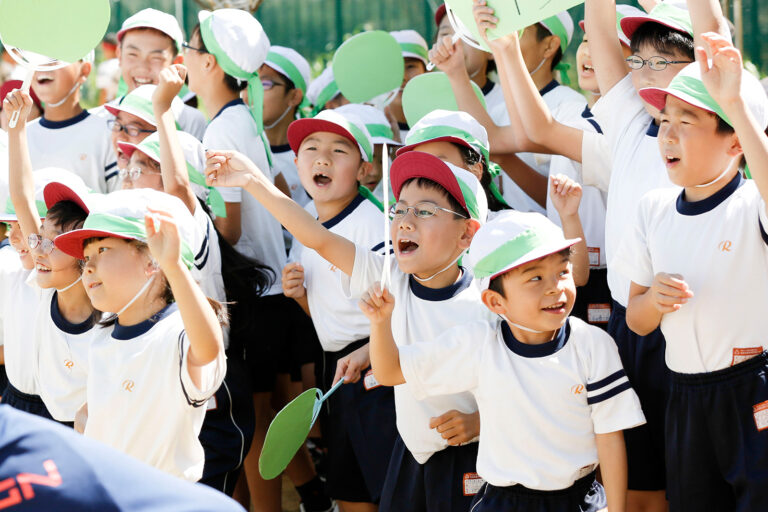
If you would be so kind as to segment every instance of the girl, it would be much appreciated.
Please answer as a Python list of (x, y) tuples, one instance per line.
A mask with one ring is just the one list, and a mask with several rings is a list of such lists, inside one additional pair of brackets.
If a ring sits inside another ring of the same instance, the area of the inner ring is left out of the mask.
[[(203, 449), (198, 438), (205, 414), (203, 406), (220, 385), (226, 369), (221, 328), (213, 300), (209, 303), (189, 272), (195, 258), (191, 249), (195, 221), (177, 198), (149, 189), (115, 191), (97, 212), (92, 210), (81, 229), (67, 233), (56, 240), (57, 247), (65, 253), (85, 261), (83, 283), (93, 305), (101, 310), (118, 312), (105, 318), (103, 334), (93, 342), (90, 353), (86, 404), (77, 422), (87, 436), (99, 440), (166, 472), (194, 482), (201, 478), (204, 462)], [(160, 206), (158, 210), (151, 210), (149, 204)]]

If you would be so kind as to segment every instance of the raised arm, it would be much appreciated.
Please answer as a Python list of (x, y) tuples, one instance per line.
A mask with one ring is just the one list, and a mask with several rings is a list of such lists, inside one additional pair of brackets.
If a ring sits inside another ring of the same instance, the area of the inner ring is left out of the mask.
[(8, 136), (9, 166), (9, 194), (20, 225), (21, 231), (25, 238), (32, 234), (38, 234), (41, 226), (41, 221), (36, 206), (34, 196), (34, 181), (32, 165), (28, 148), (26, 129), (26, 120), (33, 103), (29, 93), (19, 90), (14, 90), (6, 96), (2, 107), (10, 118), (16, 110), (21, 112), (15, 128), (10, 128)]
[(351, 275), (354, 266), (355, 246), (351, 241), (328, 230), (305, 210), (282, 192), (260, 171), (250, 159), (235, 151), (207, 151), (206, 181), (210, 186), (241, 187), (255, 198), (304, 246), (314, 250), (329, 262), (346, 274)]
[(394, 340), (391, 327), (391, 317), (395, 303), (394, 298), (386, 288), (382, 290), (380, 283), (376, 283), (360, 298), (359, 307), (371, 322), (371, 330), (369, 348), (370, 361), (376, 379), (381, 385), (393, 386), (405, 383), (405, 379), (401, 370), (399, 351)]
[(719, 0), (687, 0), (687, 6), (690, 14), (694, 32), (694, 42), (695, 48), (702, 47), (706, 47), (706, 43), (702, 38), (702, 34), (707, 33), (717, 33), (729, 42), (732, 42), (730, 30), (726, 19), (723, 14), (720, 2)]
[(600, 91), (604, 95), (613, 88), (613, 86), (625, 77), (627, 73), (625, 61), (616, 29), (616, 9), (615, 0), (585, 0), (585, 23), (589, 30), (589, 50), (592, 57)]
[(578, 210), (582, 195), (582, 186), (565, 175), (550, 176), (550, 195), (553, 204), (559, 215), (564, 235), (568, 239), (580, 238), (580, 241), (571, 248), (571, 259), (574, 281), (577, 286), (583, 286), (587, 284), (590, 270), (587, 244)]

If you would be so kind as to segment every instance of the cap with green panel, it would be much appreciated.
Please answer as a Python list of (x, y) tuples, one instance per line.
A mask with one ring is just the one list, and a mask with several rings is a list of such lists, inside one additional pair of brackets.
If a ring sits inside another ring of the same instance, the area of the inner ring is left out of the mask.
[(325, 68), (321, 74), (310, 83), (307, 92), (307, 99), (313, 107), (313, 115), (324, 109), (327, 102), (332, 100), (340, 94), (340, 91), (334, 77), (332, 66), (330, 65)]
[(647, 14), (641, 13), (635, 16), (626, 16), (620, 20), (621, 28), (625, 36), (631, 40), (634, 33), (640, 26), (646, 23), (656, 23), (677, 31), (685, 33), (693, 37), (693, 27), (690, 15), (687, 9), (680, 6), (674, 5), (670, 2), (660, 2)]
[[(34, 196), (35, 206), (39, 216), (41, 219), (45, 218), (49, 205), (51, 206), (62, 199), (75, 199), (66, 195), (62, 194), (55, 196), (52, 194), (53, 190), (49, 188), (47, 199), (46, 197), (45, 190), (48, 185), (54, 183), (59, 183), (63, 189), (76, 190), (78, 199), (76, 202), (79, 204), (84, 202), (79, 197), (80, 194), (85, 195), (89, 193), (87, 187), (81, 178), (75, 174), (62, 168), (50, 167), (46, 167), (35, 171), (33, 174), (34, 184)], [(18, 220), (15, 209), (9, 196), (6, 196), (2, 201), (3, 210), (0, 214), (0, 222), (14, 222)]]
[(393, 132), (390, 124), (383, 112), (375, 107), (367, 105), (349, 103), (333, 110), (343, 115), (351, 114), (362, 121), (370, 134), (373, 144), (384, 144), (400, 146), (402, 143), (395, 141)]
[(330, 132), (346, 138), (357, 146), (364, 161), (369, 162), (373, 161), (373, 143), (370, 135), (363, 121), (350, 112), (340, 113), (337, 108), (333, 110), (324, 110), (312, 118), (300, 119), (293, 122), (288, 127), (287, 136), (291, 149), (298, 155), (301, 144), (311, 133), (322, 132)]
[(429, 49), (425, 40), (416, 30), (409, 29), (407, 30), (393, 31), (389, 33), (393, 36), (400, 46), (403, 58), (412, 58), (417, 59), (423, 62), (426, 67), (429, 61), (428, 53)]
[(150, 29), (158, 31), (172, 39), (178, 51), (181, 51), (181, 45), (184, 39), (182, 30), (176, 18), (171, 14), (152, 8), (146, 8), (127, 18), (123, 23), (117, 34), (117, 41), (120, 43), (127, 32), (136, 29)]
[[(432, 72), (419, 75), (409, 80), (404, 89), (402, 99), (402, 107), (409, 126), (414, 126), (425, 116), (435, 110), (442, 110), (459, 111), (458, 105), (449, 80), (443, 72)], [(474, 82), (470, 81), (474, 91), (484, 108), (485, 100), (482, 90)]]
[(430, 142), (446, 141), (455, 143), (469, 148), (481, 155), (487, 164), (489, 164), (489, 145), (487, 133), (484, 127), (469, 114), (462, 111), (434, 110), (419, 120), (409, 131), (404, 146), (397, 151), (398, 156), (414, 150), (417, 146)]
[[(138, 87), (121, 98), (117, 102), (104, 105), (105, 109), (115, 116), (118, 116), (121, 111), (135, 116), (155, 127), (157, 126), (152, 101), (152, 97), (157, 87), (156, 85), (148, 84)], [(174, 118), (178, 120), (182, 112), (184, 105), (180, 98), (174, 97), (171, 103), (171, 108)]]

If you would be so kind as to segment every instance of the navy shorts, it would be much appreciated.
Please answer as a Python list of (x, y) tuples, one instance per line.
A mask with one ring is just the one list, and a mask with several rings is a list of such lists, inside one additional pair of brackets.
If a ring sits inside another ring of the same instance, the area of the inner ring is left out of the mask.
[(647, 423), (624, 431), (624, 435), (627, 451), (628, 473), (628, 489), (640, 491), (657, 491), (666, 489), (665, 442), (665, 424), (666, 406), (670, 374), (665, 361), (665, 351), (666, 343), (662, 333), (658, 328), (647, 336), (640, 336), (630, 330), (626, 323), (626, 309), (614, 300), (612, 312), (607, 331), (614, 339), (617, 345), (620, 357), (629, 381), (639, 398)]
[(398, 434), (396, 439), (382, 493), (379, 512), (468, 512), (475, 495), (482, 485), (482, 481), (475, 471), (479, 443), (474, 442), (458, 447), (451, 446), (433, 454), (424, 464), (418, 464)]
[(49, 412), (42, 399), (37, 395), (32, 395), (24, 393), (15, 388), (9, 381), (2, 397), (2, 403), (9, 405), (19, 410), (38, 416), (55, 421)]
[(728, 368), (708, 373), (692, 374), (672, 373), (666, 424), (667, 440), (668, 497), (671, 511), (768, 511), (768, 354), (763, 354)]
[(607, 269), (590, 269), (589, 280), (587, 284), (577, 289), (576, 300), (571, 314), (592, 325), (594, 325), (602, 329), (607, 330), (609, 319), (612, 309), (612, 302), (610, 291), (607, 282)]
[(242, 362), (235, 357), (228, 357), (226, 376), (220, 388), (208, 402), (208, 407), (199, 437), (205, 453), (205, 465), (200, 483), (210, 486), (232, 497), (242, 467), (243, 461), (250, 448), (255, 428), (255, 414), (253, 404), (253, 397), (249, 379)]
[(569, 488), (553, 491), (544, 491), (529, 489), (520, 485), (505, 487), (497, 487), (486, 483), (482, 489), (476, 496), (469, 512), (490, 512), (513, 511), (538, 512), (597, 512), (607, 506), (607, 502), (604, 489), (595, 479), (595, 472), (578, 480)]
[[(365, 379), (361, 378), (357, 383), (343, 385), (323, 403), (321, 418), (323, 437), (327, 447), (326, 489), (329, 497), (343, 501), (375, 503), (379, 502), (396, 435), (394, 395), (392, 387), (380, 386), (366, 388)], [(337, 361), (367, 343), (368, 338), (353, 343), (338, 352), (323, 352), (323, 363), (316, 370), (323, 393), (330, 388), (335, 374)]]

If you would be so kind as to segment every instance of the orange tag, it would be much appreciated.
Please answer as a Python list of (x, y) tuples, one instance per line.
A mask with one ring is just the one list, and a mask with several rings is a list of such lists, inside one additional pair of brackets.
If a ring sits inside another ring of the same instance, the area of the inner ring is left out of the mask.
[(463, 496), (473, 496), (477, 494), (480, 490), (482, 486), (485, 482), (478, 474), (473, 472), (463, 474)]
[(379, 387), (382, 385), (376, 380), (372, 370), (368, 370), (365, 375), (364, 380), (364, 385), (366, 392)]
[(756, 426), (758, 431), (765, 430), (768, 426), (768, 400), (753, 406), (753, 413)]
[(216, 410), (217, 408), (217, 400), (215, 396), (211, 396), (206, 403), (206, 411)]
[(591, 268), (600, 267), (600, 247), (587, 247), (588, 252), (589, 264)]
[(606, 303), (600, 303), (596, 304), (588, 304), (587, 319), (588, 323), (595, 324), (607, 324), (609, 320), (611, 312), (611, 305)]
[(731, 366), (733, 366), (740, 363), (759, 355), (763, 353), (763, 348), (760, 346), (756, 347), (740, 348), (733, 348), (733, 354)]

